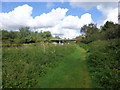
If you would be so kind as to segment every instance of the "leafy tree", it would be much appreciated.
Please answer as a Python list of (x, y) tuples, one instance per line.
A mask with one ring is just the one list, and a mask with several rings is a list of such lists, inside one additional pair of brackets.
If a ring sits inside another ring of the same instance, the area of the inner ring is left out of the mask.
[[(107, 21), (101, 28), (100, 30), (93, 26), (86, 25), (81, 28), (82, 32), (86, 35), (86, 38), (82, 41), (86, 44), (83, 45), (83, 48), (85, 48), (89, 54), (87, 60), (87, 62), (91, 76), (91, 78), (99, 84), (98, 88), (99, 87), (108, 88), (119, 88), (119, 81), (118, 83), (119, 77), (118, 73), (119, 67), (118, 62), (120, 59), (119, 60), (120, 48), (120, 25), (118, 24), (112, 23), (114, 22)], [(99, 31), (94, 31), (97, 30)]]
[(55, 36), (56, 39), (60, 39), (60, 37), (59, 36)]
[(115, 24), (112, 22), (108, 21), (103, 25), (105, 26), (101, 26), (102, 30), (103, 31), (107, 31), (109, 27), (110, 28)]
[(89, 43), (95, 40), (95, 38), (99, 32), (99, 30), (95, 24), (91, 23), (92, 24), (84, 25), (85, 26), (81, 27), (81, 31), (85, 37), (84, 41), (85, 43)]
[(41, 32), (41, 37), (43, 40), (45, 42), (49, 41), (52, 37), (51, 32), (49, 31), (45, 31), (47, 32)]
[(84, 38), (85, 37), (81, 35), (79, 36), (78, 36), (75, 38), (77, 41), (78, 42), (82, 41)]
[(96, 25), (92, 23), (91, 24), (85, 25), (81, 28), (81, 32), (87, 37), (90, 37), (92, 34), (97, 33), (98, 33), (99, 30), (98, 29)]
[(0, 31), (2, 32), (2, 39), (3, 43), (11, 45), (12, 44), (17, 44), (30, 43), (43, 42), (47, 42), (51, 39), (49, 38), (52, 38), (52, 36), (50, 32), (49, 31), (43, 32), (37, 33), (39, 32), (33, 32), (29, 30), (29, 27), (22, 27), (18, 30), (20, 31), (10, 31), (4, 30)]
[(101, 32), (103, 35), (101, 36), (105, 38), (104, 39), (108, 40), (109, 39), (119, 38), (120, 37), (119, 32), (120, 34), (120, 29), (119, 31), (120, 25), (119, 24), (115, 24), (112, 22), (107, 21), (104, 26), (101, 27)]
[(2, 40), (10, 39), (9, 38), (9, 32), (4, 30), (2, 30)]
[(20, 33), (20, 38), (22, 43), (30, 43), (32, 41), (31, 30), (30, 32), (29, 27), (23, 27), (19, 29)]

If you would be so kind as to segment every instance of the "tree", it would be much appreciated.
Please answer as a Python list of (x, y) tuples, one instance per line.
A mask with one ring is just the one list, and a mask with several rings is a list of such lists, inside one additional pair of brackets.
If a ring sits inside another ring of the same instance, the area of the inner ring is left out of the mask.
[(79, 36), (78, 36), (75, 38), (77, 41), (78, 42), (82, 41), (84, 38), (85, 37), (81, 35)]
[(23, 27), (19, 29), (20, 33), (20, 38), (22, 43), (30, 43), (32, 41), (31, 30), (30, 32), (29, 27)]
[(46, 32), (42, 32), (38, 33), (39, 32), (33, 32), (29, 30), (29, 27), (22, 27), (18, 30), (20, 31), (10, 31), (4, 30), (0, 31), (2, 32), (2, 41), (3, 43), (11, 45), (12, 44), (17, 44), (30, 43), (43, 42), (41, 41), (45, 42), (48, 42), (52, 37), (51, 32), (47, 31)]
[(103, 25), (105, 26), (101, 26), (101, 30), (103, 31), (107, 31), (110, 27), (111, 29), (113, 25), (114, 27), (114, 23), (110, 21), (108, 21)]
[(41, 37), (43, 40), (45, 42), (49, 41), (52, 37), (51, 32), (49, 31), (45, 31), (47, 32), (41, 32)]
[(55, 36), (55, 39), (60, 39), (60, 37), (59, 36)]
[(98, 37), (99, 30), (95, 24), (91, 23), (92, 24), (84, 25), (85, 26), (81, 27), (81, 31), (84, 36), (85, 36), (84, 40), (81, 40), (85, 43), (89, 43), (97, 39)]
[(81, 33), (83, 33), (86, 37), (90, 37), (92, 34), (96, 33), (100, 32), (99, 31), (95, 24), (91, 23), (92, 24), (85, 25), (82, 27), (81, 28)]
[(113, 22), (109, 21), (108, 21), (103, 25), (105, 26), (101, 26), (101, 31), (103, 35), (101, 36), (105, 38), (104, 39), (108, 40), (109, 39), (119, 38), (120, 37), (119, 32), (120, 34), (120, 30), (118, 29), (120, 29), (120, 25), (118, 24), (114, 24)]

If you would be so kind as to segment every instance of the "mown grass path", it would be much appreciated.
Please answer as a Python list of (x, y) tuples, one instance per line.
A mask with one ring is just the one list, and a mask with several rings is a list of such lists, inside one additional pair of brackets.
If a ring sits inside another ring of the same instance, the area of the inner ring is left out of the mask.
[(63, 60), (60, 62), (59, 62), (58, 66), (48, 72), (47, 75), (39, 80), (37, 87), (44, 88), (92, 88), (91, 80), (90, 79), (88, 69), (86, 63), (86, 51), (82, 48), (80, 48), (80, 47), (76, 45), (77, 49), (76, 48), (75, 52), (72, 53), (65, 58), (65, 60)]

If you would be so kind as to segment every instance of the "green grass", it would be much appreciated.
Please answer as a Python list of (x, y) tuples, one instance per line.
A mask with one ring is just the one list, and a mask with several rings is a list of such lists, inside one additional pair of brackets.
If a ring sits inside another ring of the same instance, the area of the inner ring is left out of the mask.
[(72, 53), (66, 56), (68, 57), (64, 58), (66, 60), (64, 60), (60, 62), (59, 61), (58, 67), (55, 68), (51, 70), (50, 69), (46, 76), (43, 76), (45, 77), (39, 79), (39, 81), (37, 85), (37, 87), (44, 88), (92, 88), (92, 83), (90, 79), (88, 69), (87, 71), (86, 58), (86, 51), (83, 49), (77, 46), (76, 47), (77, 49)]
[(36, 87), (34, 86), (38, 83), (38, 79), (43, 76), (45, 75), (48, 70), (53, 68), (57, 66), (56, 65), (55, 63), (62, 60), (66, 57), (66, 53), (67, 55), (73, 52), (75, 48), (74, 45), (62, 45), (64, 46), (58, 45), (57, 46), (51, 45), (46, 45), (44, 46), (35, 46), (17, 47), (12, 47), (8, 48), (4, 47), (2, 49), (2, 65), (3, 73), (2, 71), (3, 81), (3, 87), (6, 88), (13, 88), (11, 87), (18, 88), (23, 88)]
[(78, 46), (73, 44), (69, 45), (60, 45), (54, 46), (56, 45), (35, 46), (18, 47), (18, 48), (13, 47), (7, 48), (3, 48), (3, 66), (2, 64), (3, 70), (3, 87), (6, 88), (32, 88), (30, 87), (37, 88), (91, 88), (93, 87), (92, 84), (89, 74), (86, 62), (86, 51)]

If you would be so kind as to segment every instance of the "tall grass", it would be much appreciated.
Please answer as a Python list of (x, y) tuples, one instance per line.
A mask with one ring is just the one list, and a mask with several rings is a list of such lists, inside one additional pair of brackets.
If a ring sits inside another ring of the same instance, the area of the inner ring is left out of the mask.
[(3, 69), (3, 87), (6, 88), (13, 88), (11, 87), (18, 88), (23, 88), (36, 87), (36, 85), (38, 82), (38, 78), (39, 78), (45, 75), (49, 69), (50, 69), (57, 66), (57, 62), (58, 62), (65, 59), (64, 58), (69, 54), (72, 53), (75, 49), (74, 45), (56, 45), (58, 46), (50, 45), (40, 45), (42, 46), (37, 46), (19, 47), (12, 47), (6, 48), (8, 47), (3, 47), (2, 65)]
[(95, 41), (89, 44), (80, 44), (80, 46), (85, 48), (86, 49), (88, 53), (87, 62), (91, 76), (92, 80), (96, 82), (98, 86), (96, 87), (103, 88), (119, 88), (119, 66), (118, 62), (120, 59), (119, 57), (120, 53), (120, 40), (114, 39), (116, 40), (112, 39), (114, 40), (104, 40), (100, 41), (102, 40)]

